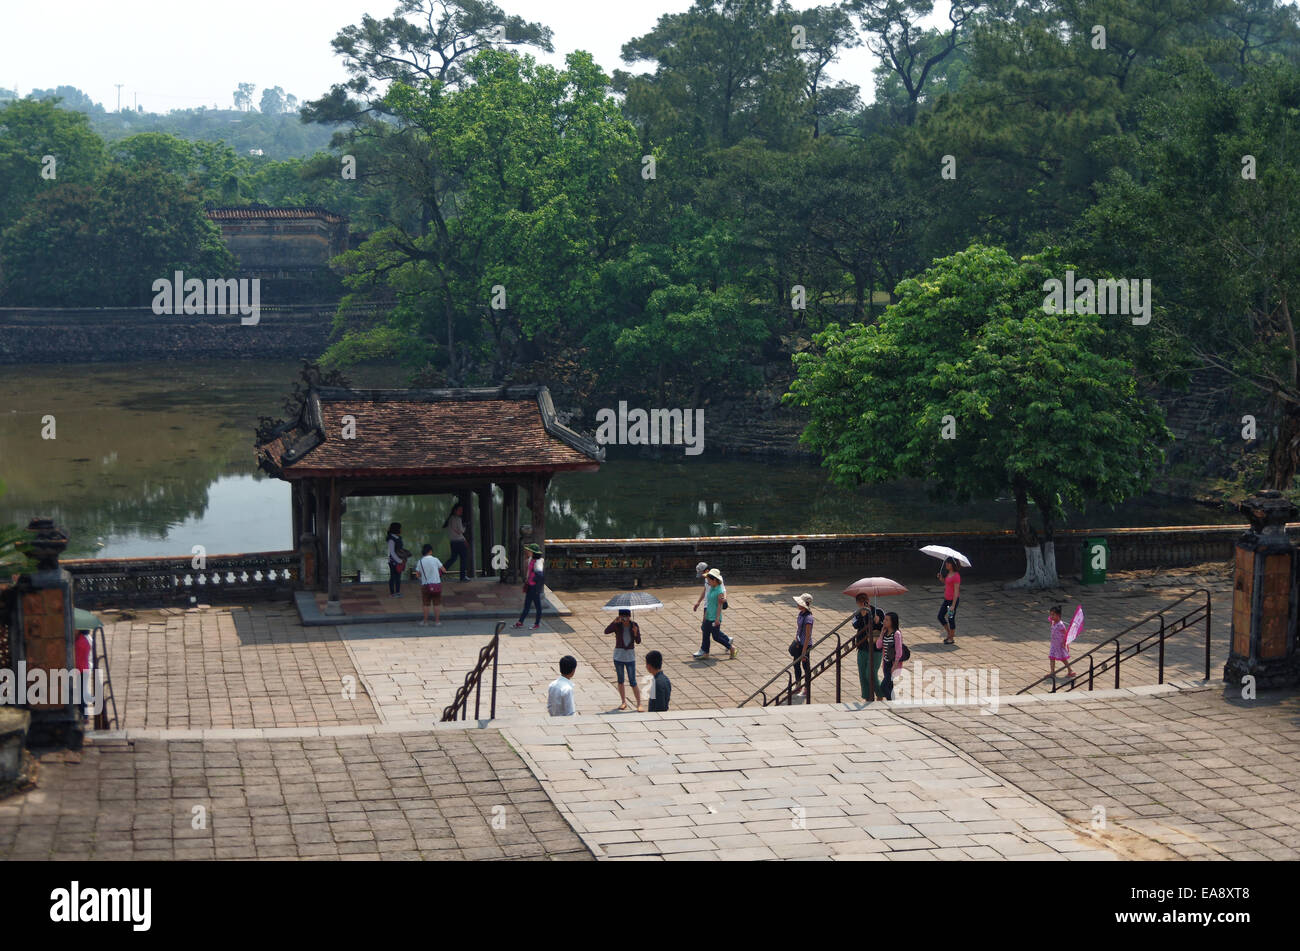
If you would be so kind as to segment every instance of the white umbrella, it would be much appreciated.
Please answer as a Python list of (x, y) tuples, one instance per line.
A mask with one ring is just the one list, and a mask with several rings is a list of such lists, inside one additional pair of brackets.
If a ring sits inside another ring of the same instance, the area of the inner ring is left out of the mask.
[(970, 564), (969, 560), (959, 552), (954, 549), (943, 546), (935, 545), (929, 545), (919, 549), (922, 553), (942, 560), (950, 557), (956, 560), (961, 567), (969, 568)]

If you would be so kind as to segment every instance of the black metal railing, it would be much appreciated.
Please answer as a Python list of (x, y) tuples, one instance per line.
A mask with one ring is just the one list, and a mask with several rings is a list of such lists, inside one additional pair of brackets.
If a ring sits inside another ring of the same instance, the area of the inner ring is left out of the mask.
[[(1205, 641), (1204, 646), (1205, 679), (1210, 681), (1211, 651), (1211, 602), (1209, 589), (1197, 589), (1136, 623), (1098, 645), (1083, 655), (1070, 661), (1069, 668), (1086, 660), (1089, 668), (1087, 674), (1061, 678), (1054, 674), (1045, 675), (1017, 692), (1023, 695), (1044, 682), (1051, 681), (1051, 692), (1072, 691), (1086, 682), (1088, 690), (1093, 690), (1096, 678), (1114, 670), (1114, 688), (1120, 688), (1121, 669), (1123, 660), (1132, 658), (1154, 646), (1158, 652), (1158, 683), (1164, 684), (1165, 664), (1165, 643), (1169, 638), (1204, 620)], [(1152, 622), (1158, 622), (1158, 629), (1125, 646), (1121, 645), (1121, 639)], [(1199, 595), (1204, 595), (1204, 601), (1172, 620), (1166, 618), (1172, 609)], [(1101, 651), (1113, 646), (1113, 652), (1098, 660)]]
[[(802, 668), (802, 661), (794, 660), (738, 705), (743, 706), (762, 696), (762, 706), (787, 704), (791, 703), (798, 683), (803, 683), (811, 703), (811, 682), (833, 667), (835, 674), (835, 703), (842, 702), (842, 659), (848, 654), (856, 651), (859, 634), (855, 632), (847, 642), (842, 639), (839, 632), (844, 625), (851, 622), (856, 613), (846, 616), (838, 625), (809, 646), (808, 655), (810, 659), (815, 649), (834, 636), (836, 643), (833, 651), (815, 663), (811, 663), (808, 677), (804, 679), (802, 669), (796, 674), (796, 666)], [(874, 667), (874, 642), (868, 632), (866, 636), (869, 671)], [(787, 682), (769, 698), (767, 691), (784, 676)], [(869, 700), (875, 700), (874, 680), (869, 675), (867, 687)]]
[(498, 622), (493, 636), (489, 643), (481, 649), (475, 667), (467, 675), (464, 682), (457, 690), (453, 703), (444, 709), (441, 718), (441, 722), (453, 722), (459, 719), (468, 719), (468, 705), (470, 691), (474, 693), (475, 720), (480, 719), (480, 707), (482, 676), (490, 663), (492, 671), (489, 720), (495, 718), (497, 687), (497, 671), (499, 652), (500, 636), (505, 627), (505, 622)]

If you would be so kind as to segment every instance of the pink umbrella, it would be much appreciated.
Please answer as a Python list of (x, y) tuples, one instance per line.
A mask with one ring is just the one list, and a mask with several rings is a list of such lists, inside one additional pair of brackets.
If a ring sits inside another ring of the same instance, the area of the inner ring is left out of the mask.
[(867, 593), (874, 597), (878, 596), (899, 594), (906, 593), (908, 589), (904, 586), (888, 578), (882, 577), (863, 577), (843, 590), (843, 594), (856, 598), (859, 593)]
[(1065, 643), (1067, 646), (1074, 641), (1081, 632), (1083, 628), (1084, 620), (1084, 611), (1080, 604), (1077, 608), (1067, 632)]

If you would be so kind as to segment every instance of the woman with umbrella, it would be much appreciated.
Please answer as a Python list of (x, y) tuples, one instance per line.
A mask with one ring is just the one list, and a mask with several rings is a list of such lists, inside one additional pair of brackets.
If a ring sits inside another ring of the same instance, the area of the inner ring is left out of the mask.
[(621, 703), (618, 709), (625, 712), (628, 708), (624, 685), (625, 673), (634, 695), (637, 713), (641, 711), (640, 692), (636, 682), (636, 666), (635, 645), (641, 643), (640, 627), (633, 621), (630, 610), (625, 608), (619, 610), (618, 617), (605, 628), (604, 633), (616, 637), (613, 657)]
[[(853, 618), (853, 627), (859, 632), (857, 636), (857, 655), (862, 699), (881, 698), (881, 655), (874, 647), (874, 640), (881, 634), (884, 617), (883, 612), (872, 605), (872, 599), (885, 595), (903, 594), (907, 592), (906, 587), (888, 578), (879, 576), (862, 578), (845, 588), (843, 594), (857, 599), (858, 609)], [(868, 677), (871, 678), (872, 690), (868, 689)]]
[(614, 660), (621, 703), (618, 709), (623, 712), (628, 709), (624, 685), (625, 674), (634, 694), (637, 712), (641, 712), (641, 701), (639, 688), (636, 681), (636, 668), (635, 645), (641, 643), (640, 627), (632, 619), (632, 611), (637, 610), (648, 610), (662, 608), (662, 603), (657, 598), (642, 592), (629, 592), (614, 596), (603, 606), (603, 610), (617, 610), (618, 617), (605, 628), (604, 633), (615, 637)]
[(944, 584), (944, 601), (938, 613), (938, 619), (945, 636), (943, 643), (955, 646), (956, 613), (960, 596), (961, 577), (957, 566), (970, 567), (970, 562), (960, 552), (943, 546), (929, 545), (920, 549), (922, 553), (942, 559), (941, 571), (937, 576)]

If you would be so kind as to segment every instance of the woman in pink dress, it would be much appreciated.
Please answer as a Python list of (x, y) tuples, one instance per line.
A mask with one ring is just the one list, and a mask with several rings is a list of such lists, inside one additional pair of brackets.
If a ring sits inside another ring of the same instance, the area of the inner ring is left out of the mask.
[(1069, 650), (1066, 641), (1068, 629), (1061, 616), (1061, 609), (1059, 605), (1052, 607), (1049, 613), (1051, 628), (1049, 658), (1051, 666), (1050, 674), (1055, 677), (1056, 665), (1059, 659), (1067, 668), (1067, 676), (1072, 677), (1076, 676), (1069, 662)]

